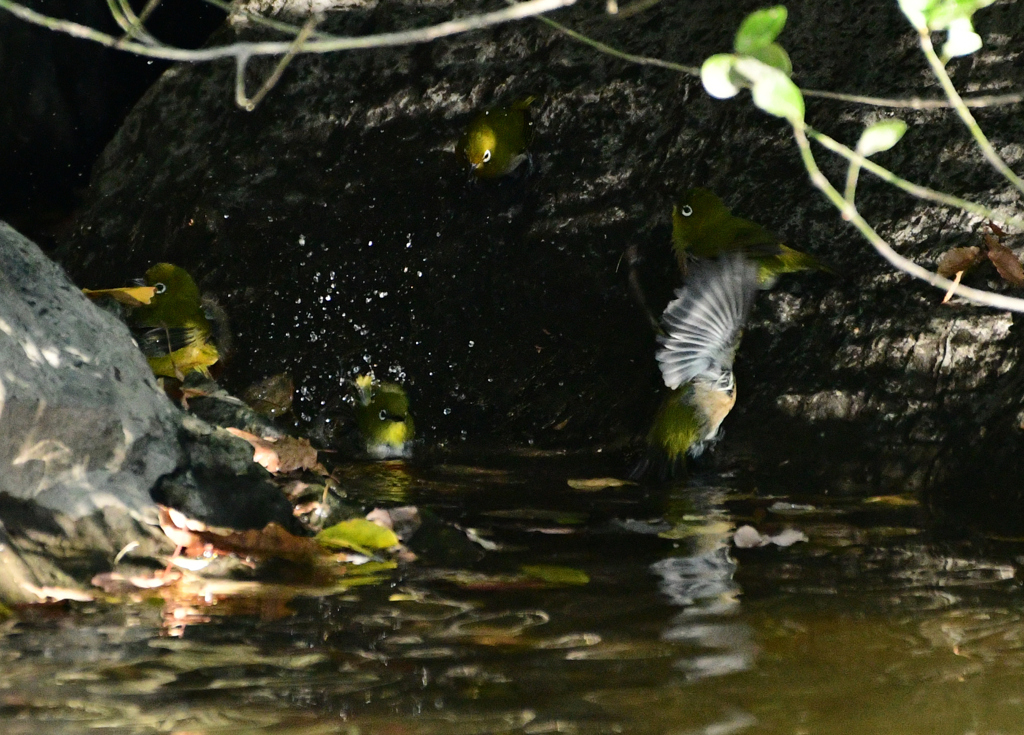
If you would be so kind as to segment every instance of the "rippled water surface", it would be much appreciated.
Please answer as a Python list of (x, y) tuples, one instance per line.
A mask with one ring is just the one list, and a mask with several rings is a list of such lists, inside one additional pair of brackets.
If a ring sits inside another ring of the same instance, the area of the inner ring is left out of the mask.
[[(611, 474), (616, 468), (567, 458), (534, 458), (428, 468), (382, 465), (358, 482), (363, 499), (433, 511), (437, 531), (415, 562), (327, 591), (299, 585), (283, 570), (243, 594), (116, 604), (108, 602), (30, 613), (4, 626), (0, 640), (0, 733), (233, 733), (401, 735), (510, 733), (1024, 733), (1024, 599), (1015, 571), (1024, 546), (1012, 539), (942, 537), (914, 498), (765, 497), (725, 476), (700, 476), (676, 487), (574, 490), (566, 480)], [(796, 528), (809, 539), (790, 546), (734, 547), (732, 532), (746, 523), (769, 535)]]

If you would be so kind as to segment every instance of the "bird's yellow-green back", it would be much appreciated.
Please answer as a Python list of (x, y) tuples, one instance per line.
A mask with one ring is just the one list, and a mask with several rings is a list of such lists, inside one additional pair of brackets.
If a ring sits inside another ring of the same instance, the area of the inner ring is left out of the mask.
[(204, 312), (199, 290), (191, 276), (183, 268), (167, 263), (158, 263), (147, 270), (144, 281), (155, 289), (154, 296), (149, 304), (133, 308), (129, 315), (129, 323), (136, 332), (138, 342), (155, 375), (181, 379), (190, 372), (197, 371), (209, 377), (209, 367), (220, 359), (219, 351), (213, 342), (211, 325)]
[(738, 251), (757, 262), (759, 269), (759, 281), (763, 288), (770, 285), (780, 274), (810, 269), (830, 270), (814, 257), (783, 245), (777, 238), (759, 224), (734, 215), (717, 195), (705, 188), (694, 188), (687, 191), (673, 207), (672, 214), (673, 228), (672, 235), (674, 252), (685, 274), (687, 257), (712, 258), (725, 253)]

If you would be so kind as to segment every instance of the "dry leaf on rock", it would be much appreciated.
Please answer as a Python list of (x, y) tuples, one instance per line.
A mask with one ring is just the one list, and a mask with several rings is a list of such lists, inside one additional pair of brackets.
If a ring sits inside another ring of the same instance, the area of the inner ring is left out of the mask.
[(317, 451), (305, 438), (283, 437), (279, 439), (259, 437), (251, 433), (232, 427), (226, 427), (228, 432), (250, 443), (254, 449), (254, 461), (260, 464), (273, 474), (287, 473), (300, 470), (317, 468)]
[(938, 258), (937, 273), (946, 278), (952, 278), (958, 273), (968, 270), (982, 261), (981, 249), (976, 246), (949, 249)]
[(1014, 252), (999, 242), (993, 235), (986, 235), (985, 240), (988, 247), (987, 256), (996, 268), (1002, 278), (1012, 285), (1018, 287), (1024, 286), (1024, 270), (1019, 259)]

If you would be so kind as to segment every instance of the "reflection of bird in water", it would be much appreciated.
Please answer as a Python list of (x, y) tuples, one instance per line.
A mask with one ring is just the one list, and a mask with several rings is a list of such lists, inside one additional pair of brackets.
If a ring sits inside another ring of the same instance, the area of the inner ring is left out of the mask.
[(684, 608), (661, 635), (663, 640), (686, 642), (698, 647), (699, 651), (678, 661), (676, 667), (687, 672), (688, 677), (695, 679), (743, 671), (752, 666), (756, 650), (747, 626), (735, 620), (741, 589), (733, 578), (737, 565), (730, 555), (732, 533), (734, 525), (721, 507), (721, 493), (689, 488), (679, 507), (687, 511), (674, 530), (688, 546), (678, 555), (665, 558), (651, 565), (652, 572), (660, 578), (659, 588), (672, 604)]
[(409, 502), (412, 496), (412, 490), (418, 479), (410, 472), (409, 464), (399, 461), (387, 461), (372, 463), (353, 463), (340, 464), (333, 470), (332, 477), (345, 487), (348, 494), (353, 494), (370, 502), (384, 501), (398, 503)]

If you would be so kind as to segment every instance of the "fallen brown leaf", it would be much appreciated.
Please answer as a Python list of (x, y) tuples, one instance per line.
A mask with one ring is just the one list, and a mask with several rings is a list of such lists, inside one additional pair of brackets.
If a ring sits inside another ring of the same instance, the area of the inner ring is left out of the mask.
[(981, 249), (976, 246), (949, 249), (938, 258), (937, 270), (938, 274), (946, 278), (952, 278), (956, 274), (967, 270), (981, 262), (982, 258)]
[(227, 427), (228, 432), (250, 443), (254, 449), (254, 461), (260, 464), (273, 474), (287, 473), (305, 469), (315, 469), (317, 465), (317, 451), (305, 438), (283, 437), (279, 439), (259, 437), (251, 433), (232, 427)]
[(212, 553), (231, 554), (242, 557), (267, 558), (281, 558), (299, 562), (309, 562), (328, 555), (313, 538), (293, 535), (273, 521), (262, 529), (240, 531), (231, 529), (210, 527), (173, 509), (158, 505), (160, 526), (164, 531), (182, 550), (182, 554), (188, 556), (208, 555)]
[(988, 247), (987, 256), (996, 268), (1002, 278), (1012, 285), (1018, 287), (1024, 286), (1024, 267), (1014, 252), (997, 240), (994, 236), (986, 235), (985, 240)]

